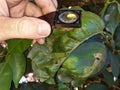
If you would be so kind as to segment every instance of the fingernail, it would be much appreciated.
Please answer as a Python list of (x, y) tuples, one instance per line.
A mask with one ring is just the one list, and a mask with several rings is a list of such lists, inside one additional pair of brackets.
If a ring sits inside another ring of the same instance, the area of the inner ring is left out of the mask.
[(43, 21), (43, 23), (42, 21), (38, 28), (39, 29), (39, 33), (41, 36), (42, 37), (46, 37), (50, 34), (51, 30), (50, 26), (47, 22)]
[(41, 38), (37, 40), (39, 44), (44, 44), (45, 42), (45, 38)]

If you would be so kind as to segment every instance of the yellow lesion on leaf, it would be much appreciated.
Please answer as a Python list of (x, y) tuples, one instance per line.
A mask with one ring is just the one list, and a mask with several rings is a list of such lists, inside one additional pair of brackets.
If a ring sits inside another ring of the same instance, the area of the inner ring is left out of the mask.
[(68, 18), (66, 19), (76, 19), (78, 17), (73, 13), (68, 13), (66, 17)]

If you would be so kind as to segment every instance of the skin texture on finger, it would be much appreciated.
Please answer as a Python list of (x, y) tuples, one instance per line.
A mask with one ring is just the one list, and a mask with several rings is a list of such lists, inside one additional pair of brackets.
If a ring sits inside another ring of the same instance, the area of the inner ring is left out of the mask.
[[(46, 37), (50, 34), (51, 29), (49, 24), (46, 22), (42, 20), (40, 20), (36, 18), (28, 17), (18, 18), (14, 18), (10, 19), (12, 18), (1, 17), (0, 26), (1, 28), (0, 29), (1, 33), (0, 31), (0, 41), (5, 40), (12, 38), (20, 38), (33, 39), (37, 39), (41, 38)], [(1, 24), (3, 23), (8, 23), (6, 24)], [(4, 31), (3, 33), (2, 31), (3, 29)]]
[(29, 0), (24, 0), (22, 1), (15, 6), (10, 8), (9, 7), (10, 12), (10, 16), (13, 17), (20, 17), (24, 16), (25, 9), (27, 5), (28, 1)]
[(56, 11), (56, 8), (54, 4), (53, 5), (53, 1), (49, 0), (35, 0), (36, 4), (42, 9), (43, 14), (46, 14), (50, 12)]
[(34, 17), (38, 17), (42, 15), (41, 9), (39, 7), (32, 3), (25, 0), (24, 0), (18, 4), (16, 4), (18, 5), (11, 8), (10, 9), (10, 16), (13, 17), (18, 17), (27, 16)]
[(6, 1), (9, 8), (11, 8), (18, 5), (20, 3), (26, 0), (3, 0)]
[(36, 17), (42, 16), (42, 12), (40, 8), (34, 4), (30, 2), (28, 2), (24, 13), (26, 17), (27, 16)]
[[(36, 6), (36, 5), (32, 3), (27, 0), (17, 0), (19, 1), (15, 0), (10, 0), (12, 1), (8, 0), (6, 1), (8, 1), (8, 5), (10, 10), (10, 16), (13, 17), (21, 17), (26, 15), (27, 16), (32, 16), (37, 17), (42, 15), (43, 12), (43, 14), (47, 14), (48, 13), (56, 10), (57, 3), (56, 0), (36, 0), (36, 4), (39, 6)], [(40, 12), (42, 11), (42, 13)]]
[(52, 0), (53, 3), (56, 9), (57, 9), (58, 5), (57, 0)]
[(0, 3), (0, 16), (9, 16), (9, 13), (7, 5), (6, 0), (1, 0)]

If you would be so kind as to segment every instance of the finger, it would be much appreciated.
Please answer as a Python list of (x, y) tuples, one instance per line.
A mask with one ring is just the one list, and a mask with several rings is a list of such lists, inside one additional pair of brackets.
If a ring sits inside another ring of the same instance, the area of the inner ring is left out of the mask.
[(45, 42), (45, 38), (39, 38), (41, 39), (37, 39), (37, 42), (40, 44), (44, 44)]
[(0, 16), (9, 16), (9, 13), (7, 4), (5, 0), (1, 0), (0, 3)]
[[(28, 2), (28, 0), (22, 0), (22, 1), (17, 4), (17, 5), (10, 8), (9, 7), (10, 16), (13, 17), (23, 17), (24, 15), (25, 9)], [(13, 1), (14, 0), (12, 0), (12, 1)], [(16, 3), (17, 3), (18, 2), (16, 2)], [(16, 0), (15, 0), (15, 1), (16, 1)]]
[(13, 7), (26, 0), (3, 0), (6, 1), (9, 8)]
[(38, 17), (42, 15), (42, 12), (40, 8), (34, 4), (30, 2), (29, 1), (26, 7), (24, 15), (25, 13), (25, 16)]
[(56, 11), (56, 8), (53, 2), (54, 1), (48, 0), (35, 0), (36, 4), (42, 9), (43, 14), (46, 14), (53, 11)]
[[(18, 18), (14, 18), (0, 17), (0, 28), (1, 26), (0, 31), (0, 40), (4, 40), (14, 38), (24, 38), (33, 39), (37, 39), (41, 38), (46, 37), (50, 34), (51, 30), (51, 29), (50, 25), (46, 22), (42, 20), (36, 18), (28, 17)], [(6, 23), (8, 24), (2, 24), (3, 22)]]
[(32, 42), (31, 46), (32, 46), (37, 42), (40, 44), (44, 44), (45, 42), (45, 38), (39, 38), (41, 39), (36, 39), (35, 41), (35, 38)]
[(58, 6), (57, 0), (52, 0), (53, 3), (56, 9)]
[(31, 46), (32, 46), (37, 42), (40, 44), (44, 44), (45, 42), (45, 38), (41, 38), (36, 40), (35, 39), (33, 40)]

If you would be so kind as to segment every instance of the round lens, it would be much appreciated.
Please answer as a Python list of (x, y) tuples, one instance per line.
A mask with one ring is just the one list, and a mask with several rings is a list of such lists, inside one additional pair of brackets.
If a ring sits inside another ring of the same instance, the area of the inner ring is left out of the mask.
[(61, 13), (58, 18), (59, 18), (60, 21), (64, 23), (74, 23), (78, 18), (79, 17), (78, 14), (74, 13), (76, 12), (68, 11), (64, 11), (66, 12)]

